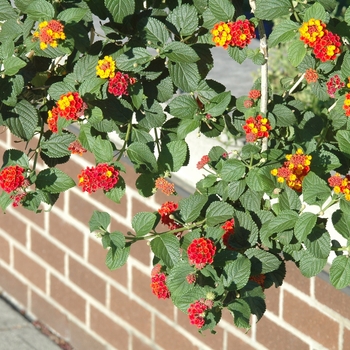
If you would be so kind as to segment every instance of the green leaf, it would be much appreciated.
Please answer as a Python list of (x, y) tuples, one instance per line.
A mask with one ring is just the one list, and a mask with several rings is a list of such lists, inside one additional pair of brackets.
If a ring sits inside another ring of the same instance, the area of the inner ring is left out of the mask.
[(55, 11), (53, 6), (48, 2), (44, 0), (35, 0), (30, 3), (26, 8), (26, 12), (29, 18), (33, 20), (49, 20), (55, 17)]
[(8, 1), (4, 0), (0, 1), (0, 21), (5, 21), (11, 19), (17, 19), (18, 16), (15, 10)]
[(38, 173), (37, 178), (35, 182), (37, 188), (51, 193), (59, 193), (63, 192), (76, 185), (73, 179), (66, 174), (58, 168), (50, 168), (42, 170)]
[(294, 233), (299, 242), (303, 242), (306, 238), (312, 231), (316, 223), (317, 219), (317, 215), (309, 212), (305, 212), (300, 215), (297, 220), (295, 224)]
[(209, 205), (209, 206), (206, 212), (206, 216), (207, 220), (206, 222), (208, 226), (214, 226), (221, 223), (225, 222), (227, 220), (232, 219), (233, 215), (233, 207), (227, 203), (223, 202), (214, 202)]
[(105, 5), (111, 14), (113, 18), (116, 23), (125, 23), (127, 17), (133, 15), (135, 10), (135, 0), (104, 0)]
[(121, 267), (126, 263), (130, 253), (130, 246), (126, 246), (125, 248), (121, 249), (116, 249), (110, 248), (107, 254), (105, 262), (107, 267), (111, 270), (114, 270)]
[(349, 256), (341, 255), (339, 256), (338, 256), (334, 259), (330, 268), (330, 281), (333, 286), (338, 289), (341, 289), (347, 287), (350, 283), (350, 261), (348, 257)]
[(225, 161), (221, 170), (220, 173), (221, 178), (225, 181), (230, 182), (234, 181), (239, 180), (244, 176), (246, 169), (245, 165), (240, 161), (236, 159), (227, 159), (229, 160)]
[(143, 236), (148, 234), (154, 227), (157, 217), (155, 214), (147, 212), (139, 212), (133, 217), (132, 222), (132, 226), (135, 231), (137, 236)]
[(310, 205), (321, 205), (331, 196), (331, 192), (325, 181), (312, 172), (310, 171), (303, 180), (302, 185), (303, 200)]
[(197, 219), (200, 215), (200, 213), (204, 206), (207, 202), (208, 198), (207, 196), (195, 193), (196, 194), (191, 195), (188, 197), (180, 200), (179, 203), (180, 215), (183, 221), (186, 223), (192, 222)]
[(276, 105), (275, 105), (272, 111), (276, 118), (276, 126), (283, 127), (294, 125), (296, 122), (296, 118), (292, 110), (284, 105), (278, 104)]
[(330, 253), (331, 249), (331, 239), (329, 234), (325, 229), (317, 227), (314, 227), (311, 232), (307, 237), (304, 242), (305, 245), (311, 254), (317, 258), (323, 259), (327, 259)]
[(272, 20), (278, 17), (285, 16), (283, 15), (288, 15), (291, 7), (291, 4), (289, 0), (271, 0), (267, 2), (264, 0), (256, 0), (256, 9), (254, 14), (256, 18), (267, 20)]
[(175, 306), (185, 313), (186, 314), (189, 307), (192, 303), (201, 298), (205, 298), (206, 294), (206, 292), (204, 288), (197, 285), (195, 285), (195, 286), (187, 291), (181, 295), (177, 295), (175, 296), (171, 295), (172, 300)]
[(269, 230), (274, 233), (276, 232), (280, 232), (294, 228), (295, 225), (298, 219), (298, 215), (295, 211), (289, 210), (284, 210), (279, 213), (279, 215), (272, 219), (269, 224)]
[(3, 62), (4, 66), (4, 74), (8, 76), (12, 76), (16, 74), (22, 68), (26, 66), (26, 62), (19, 58), (14, 56), (10, 56), (12, 57), (5, 58)]
[(245, 209), (251, 211), (255, 211), (260, 210), (262, 201), (263, 193), (264, 192), (255, 191), (250, 188), (239, 198), (241, 203)]
[(193, 49), (189, 46), (181, 42), (175, 41), (169, 43), (164, 46), (164, 51), (161, 53), (164, 54), (171, 61), (179, 63), (191, 63), (195, 62), (199, 60), (199, 56), (197, 54), (194, 49)]
[(339, 146), (339, 149), (343, 152), (347, 154), (350, 154), (350, 131), (346, 130), (338, 130), (335, 137), (338, 142)]
[(295, 40), (289, 45), (288, 49), (287, 56), (291, 64), (295, 67), (297, 67), (303, 60), (306, 54), (307, 50), (304, 43), (300, 40)]
[(5, 77), (4, 79), (0, 79), (0, 98), (3, 103), (8, 106), (14, 107), (17, 103), (17, 97), (22, 91), (24, 87), (24, 80), (22, 76), (20, 75), (16, 75), (12, 77)]
[(309, 278), (315, 276), (322, 271), (327, 262), (327, 259), (322, 259), (314, 257), (310, 252), (306, 251), (302, 251), (302, 255), (300, 259), (299, 266), (299, 268), (301, 272), (305, 277)]
[(89, 79), (96, 78), (96, 67), (98, 63), (98, 56), (88, 55), (86, 55), (79, 59), (75, 65), (73, 70), (73, 74), (70, 76), (69, 74), (64, 81), (67, 85), (69, 83), (66, 81), (68, 77), (72, 78), (75, 81), (81, 83)]
[(169, 33), (164, 23), (152, 17), (148, 17), (150, 18), (147, 18), (147, 23), (145, 27), (144, 26), (146, 40), (150, 42), (150, 45), (155, 45), (156, 47), (161, 46), (163, 46), (169, 39), (170, 38)]
[(168, 106), (169, 112), (172, 116), (182, 119), (190, 118), (192, 119), (197, 111), (198, 111), (198, 107), (197, 103), (194, 98), (188, 95), (180, 95), (171, 100)]
[(344, 17), (345, 22), (350, 25), (350, 7), (348, 7), (345, 12)]
[(28, 156), (21, 151), (14, 149), (7, 149), (3, 154), (3, 166), (17, 165), (27, 169), (29, 168), (29, 161)]
[(281, 43), (287, 42), (293, 39), (297, 32), (299, 27), (299, 24), (288, 19), (288, 20), (281, 21), (281, 22), (275, 25), (274, 26), (272, 31), (270, 35), (269, 36), (268, 41), (269, 47), (273, 47), (278, 45)]
[(188, 4), (182, 4), (173, 9), (167, 17), (167, 21), (168, 21), (174, 25), (180, 34), (182, 36), (186, 36), (190, 35), (194, 33), (198, 26), (198, 14), (195, 7), (191, 6)]
[(229, 104), (231, 100), (231, 95), (230, 90), (226, 92), (220, 93), (210, 100), (208, 104), (205, 104), (205, 112), (213, 117), (219, 116), (223, 114)]
[(179, 261), (170, 271), (168, 277), (167, 275), (166, 284), (171, 294), (171, 297), (174, 298), (180, 297), (184, 294), (190, 291), (194, 286), (194, 284), (189, 284), (186, 279), (188, 275), (194, 272), (193, 267), (188, 264), (188, 262), (183, 261)]
[(70, 133), (62, 133), (61, 135), (53, 133), (48, 139), (43, 139), (40, 144), (41, 150), (46, 155), (51, 158), (60, 158), (72, 154), (68, 149), (70, 143), (76, 140), (75, 135)]
[(87, 95), (89, 97), (95, 95), (97, 95), (100, 91), (101, 87), (105, 82), (105, 80), (97, 77), (92, 77), (88, 79), (83, 81), (81, 85), (79, 87), (79, 93), (82, 97), (83, 96)]
[(243, 49), (236, 46), (229, 46), (227, 50), (228, 53), (230, 57), (240, 64), (244, 62), (244, 61), (247, 57), (247, 49), (246, 47), (244, 48)]
[(94, 146), (92, 150), (96, 160), (96, 163), (108, 163), (112, 161), (113, 159), (113, 148), (111, 142), (111, 141), (103, 139), (102, 139), (100, 135), (99, 136), (95, 138)]
[(175, 141), (172, 141), (164, 145), (161, 150), (158, 161), (159, 166), (162, 164), (165, 169), (170, 171), (175, 172), (179, 171), (180, 169), (186, 162), (188, 154), (188, 146), (184, 140), (179, 140)]
[(101, 230), (101, 227), (105, 232), (110, 224), (111, 219), (110, 215), (106, 212), (94, 211), (89, 221), (89, 225), (90, 231), (91, 233), (98, 230)]
[(149, 130), (153, 128), (162, 126), (166, 119), (162, 106), (160, 105), (158, 101), (154, 100), (147, 99), (142, 102), (143, 111), (138, 111), (136, 117), (139, 125), (144, 128)]
[(249, 307), (250, 307), (251, 313), (256, 315), (258, 320), (262, 317), (266, 309), (265, 298), (265, 296), (261, 287), (252, 282), (250, 282), (244, 288), (241, 292), (241, 299), (248, 303)]
[(235, 201), (240, 198), (240, 197), (243, 193), (244, 192), (246, 187), (246, 183), (245, 179), (241, 179), (243, 180), (234, 181), (229, 183), (228, 188), (228, 197), (233, 201)]
[(125, 237), (122, 232), (116, 231), (113, 232), (109, 234), (110, 239), (117, 248), (121, 248), (121, 249), (125, 247)]
[(73, 85), (65, 83), (66, 82), (58, 82), (51, 85), (48, 91), (48, 93), (51, 97), (51, 98), (55, 100), (59, 100), (61, 96), (69, 92), (70, 91), (74, 91), (75, 89)]
[(241, 328), (250, 329), (250, 323), (249, 323), (251, 315), (251, 312), (249, 304), (245, 301), (241, 299), (235, 299), (233, 303), (231, 303), (226, 307), (232, 312), (235, 326)]
[(302, 204), (300, 199), (297, 193), (289, 187), (287, 186), (286, 185), (282, 192), (279, 196), (279, 201), (280, 209), (283, 210), (291, 209), (292, 210), (300, 210)]
[(154, 154), (153, 153), (149, 148), (148, 146), (142, 143), (138, 142), (134, 142), (128, 147), (127, 152), (128, 156), (132, 162), (136, 163), (137, 164), (143, 164), (152, 172), (156, 172), (158, 168), (157, 161)]
[(251, 271), (251, 263), (249, 259), (244, 256), (239, 255), (236, 260), (230, 261), (224, 266), (223, 273), (223, 282), (225, 287), (229, 290), (234, 290), (232, 291), (238, 290), (244, 287), (247, 283), (249, 279)]
[(88, 11), (88, 9), (86, 8), (69, 8), (59, 13), (57, 17), (58, 20), (68, 23), (77, 22), (81, 21), (86, 15)]
[(180, 245), (179, 241), (175, 235), (171, 233), (165, 233), (151, 240), (150, 245), (153, 253), (164, 262), (165, 265), (171, 268), (179, 261), (180, 257)]
[(250, 248), (246, 250), (244, 254), (250, 259), (252, 264), (252, 269), (251, 267), (252, 274), (264, 274), (278, 269), (281, 263), (281, 261), (274, 255), (264, 250), (254, 248)]
[(4, 191), (1, 191), (0, 198), (0, 207), (5, 214), (5, 212), (6, 208), (12, 203), (12, 199), (10, 198), (10, 194)]
[(118, 56), (116, 59), (116, 64), (119, 70), (126, 71), (139, 72), (148, 66), (153, 57), (145, 48), (139, 47), (135, 47)]
[(322, 21), (327, 23), (328, 21), (326, 20), (330, 17), (329, 16), (326, 12), (323, 6), (317, 2), (316, 2), (305, 11), (305, 15), (304, 16), (303, 21), (306, 22), (313, 18), (314, 19), (318, 19)]
[(104, 192), (107, 198), (108, 198), (114, 202), (119, 204), (126, 191), (126, 188), (125, 183), (123, 178), (119, 175), (119, 178), (117, 184), (113, 188), (109, 190)]
[(209, 8), (213, 15), (214, 15), (218, 22), (221, 21), (226, 22), (233, 19), (234, 13), (235, 13), (235, 9), (231, 2), (227, 0), (209, 0)]
[(170, 63), (168, 67), (170, 76), (174, 84), (179, 88), (186, 92), (191, 92), (195, 91), (198, 85), (201, 78), (200, 77), (197, 65), (194, 63), (183, 63), (177, 62), (179, 63)]
[(350, 239), (350, 217), (348, 213), (344, 212), (344, 213), (340, 210), (336, 210), (332, 215), (332, 222), (334, 227), (336, 231), (340, 234), (346, 239)]

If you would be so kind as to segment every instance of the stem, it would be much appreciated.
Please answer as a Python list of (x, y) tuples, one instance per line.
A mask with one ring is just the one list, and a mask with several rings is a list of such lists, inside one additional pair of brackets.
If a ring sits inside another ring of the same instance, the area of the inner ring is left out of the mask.
[(288, 98), (288, 97), (298, 86), (303, 80), (305, 75), (305, 73), (303, 73), (297, 81), (292, 87), (289, 91), (288, 90), (284, 96), (284, 99)]
[(343, 247), (336, 247), (332, 246), (331, 249), (333, 251), (345, 251), (350, 252), (350, 246), (345, 247), (341, 246)]
[(35, 148), (35, 153), (33, 163), (33, 167), (32, 172), (35, 172), (38, 156), (39, 155), (40, 145), (44, 130), (44, 123), (42, 119), (41, 120), (41, 127), (40, 134), (36, 149)]
[(172, 230), (164, 232), (159, 233), (158, 235), (160, 235), (166, 233), (171, 233), (175, 234), (176, 233), (181, 232), (192, 229), (193, 228), (200, 226), (205, 223), (206, 219), (206, 218), (198, 222), (182, 227)]
[(159, 140), (160, 141), (158, 137), (157, 130), (158, 129), (154, 128), (155, 139), (158, 152), (159, 155), (161, 151), (160, 148), (160, 144)]
[(123, 154), (126, 149), (129, 138), (131, 134), (132, 127), (132, 123), (130, 120), (130, 123), (128, 125), (126, 134), (123, 146), (122, 147), (117, 158), (117, 161), (119, 161), (123, 155)]

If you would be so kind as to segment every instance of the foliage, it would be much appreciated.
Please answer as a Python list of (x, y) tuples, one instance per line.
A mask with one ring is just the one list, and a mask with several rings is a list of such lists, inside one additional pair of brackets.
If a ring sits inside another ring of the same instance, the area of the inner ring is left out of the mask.
[[(126, 153), (139, 176), (135, 184), (142, 196), (149, 197), (157, 190), (170, 195), (176, 191), (168, 179), (192, 157), (185, 137), (195, 129), (208, 138), (218, 137), (224, 129), (235, 137), (246, 136), (246, 143), (238, 153), (215, 147), (199, 161), (198, 168), (209, 172), (196, 186), (194, 193), (177, 203), (168, 200), (156, 213), (139, 212), (132, 220), (133, 233), (109, 232), (109, 213), (93, 212), (89, 229), (101, 236), (103, 246), (108, 250), (105, 264), (113, 270), (125, 264), (133, 245), (142, 240), (148, 240), (154, 256), (155, 269), (152, 273), (152, 290), (160, 298), (170, 298), (178, 308), (189, 315), (190, 322), (201, 330), (209, 329), (213, 332), (224, 308), (229, 310), (237, 327), (249, 328), (251, 313), (260, 319), (265, 312), (264, 289), (281, 286), (285, 277), (285, 261), (292, 260), (306, 277), (315, 276), (324, 268), (332, 251), (338, 253), (330, 269), (330, 282), (338, 289), (350, 284), (349, 244), (350, 178), (346, 176), (350, 166), (350, 96), (349, 92), (350, 62), (349, 42), (350, 10), (345, 11), (333, 1), (250, 0), (254, 17), (249, 20), (228, 0), (70, 0), (0, 1), (1, 124), (24, 143), (32, 141), (37, 145), (29, 150), (9, 149), (4, 154), (0, 177), (0, 205), (4, 212), (11, 203), (39, 213), (46, 204), (52, 207), (61, 193), (77, 185), (89, 193), (99, 190), (118, 204), (126, 191), (123, 178), (125, 170), (119, 159)], [(248, 96), (232, 96), (222, 83), (205, 78), (214, 65), (211, 51), (215, 45), (227, 48), (227, 58), (242, 62), (248, 58), (263, 69)], [(280, 48), (281, 43), (295, 76), (285, 76), (281, 81), (284, 91), (275, 91), (267, 76), (268, 46)], [(96, 166), (82, 170), (77, 183), (56, 166), (69, 161), (72, 153), (83, 154), (88, 151), (95, 156)], [(313, 112), (294, 94), (301, 91), (313, 94), (323, 108)], [(343, 247), (328, 232), (331, 225), (349, 243)], [(261, 50), (251, 49), (248, 44), (255, 36), (254, 27), (261, 39)], [(264, 20), (276, 22), (267, 42), (263, 25)], [(48, 167), (40, 170), (36, 167), (39, 156)], [(113, 140), (116, 133), (122, 141), (121, 146)], [(169, 228), (159, 233), (159, 223)]]

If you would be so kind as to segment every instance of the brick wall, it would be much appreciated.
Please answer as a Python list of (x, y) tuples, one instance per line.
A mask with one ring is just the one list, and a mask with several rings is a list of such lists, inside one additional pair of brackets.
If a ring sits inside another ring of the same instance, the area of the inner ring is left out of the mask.
[[(267, 313), (257, 325), (253, 320), (252, 329), (247, 333), (234, 327), (230, 314), (226, 311), (215, 335), (207, 333), (200, 335), (189, 323), (186, 315), (174, 308), (169, 300), (158, 300), (151, 292), (150, 285), (151, 256), (145, 242), (132, 246), (131, 257), (123, 268), (110, 272), (104, 263), (106, 253), (99, 240), (90, 233), (87, 224), (94, 209), (112, 213), (112, 230), (128, 231), (132, 216), (137, 212), (157, 210), (168, 197), (157, 196), (151, 199), (143, 199), (132, 187), (136, 177), (129, 165), (126, 178), (129, 188), (125, 197), (119, 205), (107, 200), (102, 193), (88, 195), (75, 188), (61, 195), (56, 206), (49, 212), (37, 214), (18, 208), (9, 208), (5, 214), (0, 213), (0, 289), (33, 317), (37, 318), (69, 341), (75, 349), (94, 350), (116, 349), (121, 350), (179, 349), (194, 350), (247, 350), (251, 349), (288, 350), (349, 349), (350, 335), (350, 298), (345, 291), (337, 291), (326, 282), (327, 274), (311, 279), (305, 279), (291, 263), (287, 265), (287, 278), (282, 288), (266, 290)], [(74, 178), (88, 164), (89, 157), (74, 156), (71, 162), (60, 167)], [(0, 157), (11, 144), (10, 134), (4, 130), (0, 135)], [(22, 145), (13, 144), (17, 149)]]

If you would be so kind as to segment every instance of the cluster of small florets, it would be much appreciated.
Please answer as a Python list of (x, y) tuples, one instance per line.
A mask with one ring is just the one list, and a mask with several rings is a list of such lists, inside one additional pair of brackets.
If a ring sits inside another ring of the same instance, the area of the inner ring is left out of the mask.
[(116, 96), (128, 95), (128, 86), (132, 85), (136, 82), (136, 78), (129, 77), (129, 75), (116, 70), (116, 64), (111, 56), (105, 56), (104, 58), (98, 61), (98, 65), (96, 67), (96, 75), (104, 79), (109, 79), (108, 88), (108, 92)]
[(77, 139), (69, 144), (68, 149), (72, 154), (77, 154), (81, 156), (88, 151), (81, 145), (81, 144)]
[(210, 159), (208, 155), (203, 155), (205, 156), (202, 156), (201, 160), (198, 162), (196, 166), (198, 170), (202, 169), (204, 166), (210, 162)]
[(48, 111), (48, 117), (47, 121), (49, 129), (53, 132), (58, 132), (58, 118), (63, 118), (67, 120), (72, 120), (76, 121), (77, 120), (84, 115), (85, 110), (87, 107), (86, 103), (85, 103), (77, 92), (68, 92), (68, 93), (61, 95), (60, 99), (57, 101), (56, 106), (51, 109), (53, 110)]
[(345, 82), (341, 81), (339, 75), (335, 75), (331, 77), (330, 77), (326, 84), (327, 88), (327, 92), (331, 98), (335, 98), (335, 94), (336, 92), (344, 87), (345, 87)]
[(308, 22), (304, 22), (302, 26), (299, 29), (300, 35), (300, 39), (306, 44), (313, 49), (313, 52), (316, 58), (320, 59), (323, 62), (330, 60), (334, 60), (340, 52), (341, 41), (338, 35), (333, 33), (326, 29), (326, 24), (319, 20), (312, 18)]
[(223, 241), (223, 244), (228, 248), (226, 249), (234, 250), (234, 248), (230, 245), (229, 241), (232, 234), (233, 236), (234, 232), (234, 223), (235, 223), (234, 219), (233, 219), (226, 221), (222, 227), (224, 230), (225, 231), (222, 237)]
[(249, 280), (254, 282), (261, 286), (261, 287), (264, 291), (265, 288), (264, 283), (265, 283), (266, 275), (264, 274), (260, 274), (256, 275), (250, 276)]
[(333, 175), (328, 179), (328, 181), (329, 185), (334, 188), (333, 189), (335, 194), (343, 194), (346, 200), (350, 201), (350, 175), (342, 176), (338, 173), (337, 173)]
[(213, 301), (202, 298), (201, 299), (196, 301), (190, 305), (187, 311), (189, 319), (191, 324), (194, 325), (198, 328), (202, 328), (205, 323), (205, 319), (206, 313), (207, 310), (212, 308), (213, 305)]
[(63, 24), (58, 21), (53, 19), (54, 20), (40, 22), (38, 26), (38, 30), (33, 33), (34, 39), (39, 39), (40, 43), (40, 48), (43, 50), (50, 46), (54, 48), (58, 46), (58, 40), (65, 40), (66, 36), (64, 32), (64, 28)]
[(155, 295), (160, 299), (166, 299), (170, 297), (170, 292), (167, 286), (166, 285), (166, 275), (163, 271), (162, 273), (161, 270), (162, 266), (160, 264), (156, 264), (152, 270), (151, 275), (151, 282), (150, 287), (151, 285), (152, 293)]
[(77, 185), (82, 187), (82, 191), (90, 193), (94, 192), (99, 189), (104, 189), (102, 190), (108, 191), (114, 187), (117, 183), (119, 178), (119, 171), (112, 166), (105, 163), (101, 163), (94, 167), (88, 167), (84, 170), (82, 170), (78, 177), (79, 181)]
[(23, 186), (25, 179), (24, 175), (25, 169), (17, 165), (13, 165), (15, 166), (8, 166), (1, 170), (0, 175), (0, 185), (1, 189), (10, 194), (13, 190), (14, 191)]
[(343, 103), (343, 108), (345, 112), (345, 115), (349, 117), (350, 117), (350, 93), (347, 93), (345, 96), (344, 105)]
[(181, 225), (174, 220), (175, 219), (170, 216), (178, 209), (178, 204), (170, 201), (163, 203), (160, 209), (158, 209), (158, 212), (161, 216), (161, 220), (162, 224), (167, 225), (171, 231), (172, 230), (181, 227)]
[(261, 96), (261, 91), (259, 90), (253, 89), (249, 91), (248, 96), (249, 99), (245, 100), (243, 103), (243, 104), (245, 108), (249, 108), (253, 107), (256, 102)]
[(190, 265), (194, 265), (197, 269), (201, 269), (205, 267), (205, 265), (213, 263), (213, 258), (216, 251), (216, 247), (210, 239), (202, 237), (198, 239), (194, 239), (188, 247), (187, 252), (189, 260)]
[(235, 22), (221, 22), (217, 23), (211, 31), (215, 45), (224, 47), (226, 50), (230, 46), (237, 46), (243, 48), (249, 44), (252, 39), (256, 37), (255, 30), (253, 23), (246, 19), (244, 20), (239, 20)]
[(277, 177), (277, 181), (280, 183), (286, 182), (289, 187), (299, 192), (302, 190), (302, 182), (304, 178), (308, 173), (310, 171), (310, 167), (312, 156), (308, 155), (304, 155), (302, 149), (298, 149), (295, 154), (290, 154), (285, 156), (287, 160), (283, 165), (283, 166), (277, 169), (273, 169), (271, 172), (272, 175)]
[(164, 194), (168, 195), (168, 196), (176, 193), (175, 191), (175, 187), (173, 183), (168, 182), (164, 177), (160, 177), (156, 179), (155, 184), (154, 192), (158, 190), (161, 190)]
[(258, 139), (266, 137), (269, 137), (269, 130), (271, 130), (271, 127), (268, 119), (263, 117), (260, 115), (256, 116), (258, 117), (250, 117), (246, 120), (246, 124), (242, 126), (244, 131), (245, 131), (246, 135), (246, 141), (249, 142), (254, 142)]
[(318, 79), (318, 74), (316, 70), (312, 68), (308, 68), (310, 69), (306, 69), (305, 74), (305, 79), (309, 85), (311, 83), (316, 83)]

